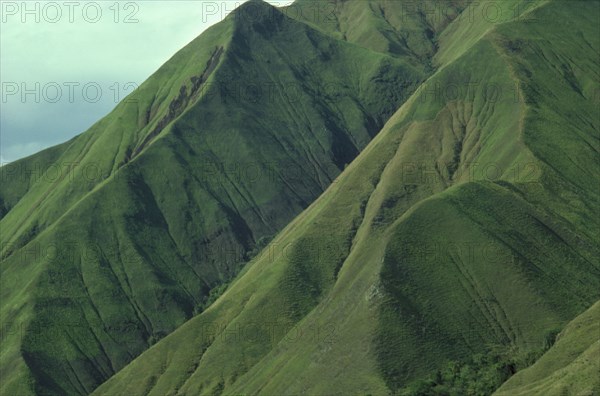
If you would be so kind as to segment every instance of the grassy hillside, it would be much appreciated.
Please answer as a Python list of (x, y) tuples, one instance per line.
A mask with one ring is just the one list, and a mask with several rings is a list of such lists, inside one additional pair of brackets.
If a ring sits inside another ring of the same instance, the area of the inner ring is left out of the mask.
[[(523, 371), (549, 347), (554, 334), (600, 298), (598, 155), (600, 146), (598, 2), (526, 1), (470, 2), (338, 1), (323, 3), (298, 0), (303, 16), (253, 0), (183, 49), (107, 117), (71, 141), (1, 168), (0, 198), (0, 317), (3, 323), (0, 356), (1, 394), (193, 395), (212, 394), (489, 394), (517, 372), (498, 392), (556, 392), (594, 389), (591, 370), (580, 366), (597, 353), (589, 341), (592, 328), (565, 338), (596, 311), (581, 315), (535, 365)], [(570, 353), (580, 356), (557, 367), (551, 357)], [(309, 14), (319, 4), (325, 7), (318, 18)]]
[[(398, 110), (378, 135), (320, 198), (284, 229), (240, 275), (214, 304), (138, 357), (93, 393), (97, 395), (140, 394), (160, 395), (239, 394), (488, 394), (542, 353), (555, 332), (599, 299), (600, 281), (598, 218), (594, 214), (598, 204), (600, 117), (595, 89), (599, 83), (598, 2), (501, 2), (503, 15), (513, 15), (494, 22), (456, 18), (439, 37), (438, 71)], [(472, 11), (479, 16), (490, 3), (481, 3)], [(581, 389), (591, 385), (587, 377)]]
[(600, 370), (600, 323), (598, 319), (600, 315), (600, 303), (597, 303), (570, 322), (558, 336), (556, 344), (531, 367), (518, 373), (503, 385), (494, 395), (563, 395), (567, 394), (580, 395), (592, 395), (600, 392), (600, 380), (598, 374)]
[(263, 2), (250, 2), (181, 50), (108, 116), (71, 141), (2, 168), (1, 204), (1, 315), (3, 334), (0, 367), (2, 394), (87, 394), (135, 357), (206, 307), (218, 292), (217, 288), (231, 279), (251, 256), (320, 194), (380, 130), (385, 122), (427, 76), (423, 67), (412, 66), (408, 60), (341, 41), (285, 15)]
[(299, 0), (285, 9), (286, 14), (310, 24), (338, 38), (379, 52), (383, 52), (406, 59), (417, 67), (432, 68), (432, 60), (439, 48), (438, 39), (450, 22), (458, 17), (460, 13), (469, 7), (470, 2), (462, 0), (453, 0), (441, 2), (436, 0), (426, 0), (418, 2), (406, 0), (385, 1), (379, 0), (350, 1), (338, 0), (326, 1)]

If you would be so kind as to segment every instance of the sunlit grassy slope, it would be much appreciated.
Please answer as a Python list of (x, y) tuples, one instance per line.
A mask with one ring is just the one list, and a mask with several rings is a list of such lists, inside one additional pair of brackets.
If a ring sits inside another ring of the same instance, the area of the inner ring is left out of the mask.
[(470, 6), (470, 2), (463, 0), (450, 0), (441, 2), (436, 0), (425, 0), (418, 2), (403, 0), (390, 1), (374, 0), (352, 1), (335, 0), (331, 1), (299, 0), (285, 9), (286, 14), (309, 24), (338, 38), (361, 46), (401, 57), (418, 66), (432, 67), (432, 59), (439, 49), (438, 40), (440, 35), (451, 21)]
[[(242, 266), (283, 227), (319, 196), (381, 129), (385, 122), (431, 73), (430, 60), (419, 63), (414, 58), (338, 39), (322, 28), (294, 19), (260, 1), (251, 1), (180, 51), (128, 98), (86, 132), (68, 142), (1, 168), (0, 198), (1, 300), (2, 341), (0, 357), (1, 393), (9, 395), (44, 394), (87, 394), (141, 353), (204, 308), (219, 294), (214, 290), (238, 273)], [(289, 300), (301, 294), (293, 318), (300, 319), (336, 279), (332, 272), (318, 293), (304, 295), (302, 285), (290, 281)], [(329, 271), (315, 260), (302, 272)], [(339, 266), (344, 256), (333, 248)], [(319, 278), (316, 272), (307, 282)]]
[[(599, 2), (509, 1), (495, 4), (503, 16), (494, 21), (477, 19), (490, 3), (483, 2), (473, 8), (474, 19), (457, 17), (439, 36), (435, 72), (390, 119), (380, 133), (313, 204), (285, 228), (246, 268), (214, 304), (142, 354), (95, 391), (95, 395), (302, 394), (490, 394), (521, 365), (511, 363), (494, 366), (478, 356), (507, 355), (507, 362), (520, 361), (519, 356), (537, 356), (552, 343), (553, 335), (598, 300), (600, 287), (598, 200), (600, 172), (598, 161), (600, 121), (598, 97), (600, 61)], [(568, 336), (582, 319), (577, 319), (535, 366), (506, 383), (505, 391), (527, 391), (520, 381), (540, 381), (538, 392), (569, 386), (583, 390), (596, 387), (591, 371), (577, 373), (575, 368), (598, 353), (592, 346), (594, 326), (589, 327), (588, 338), (571, 352), (582, 357), (564, 367), (565, 373), (552, 374), (557, 364), (547, 362), (554, 352), (569, 349)], [(482, 372), (491, 373), (484, 389), (465, 372), (450, 373), (456, 378), (436, 378), (436, 372), (451, 362), (478, 361)], [(599, 319), (595, 307), (580, 318)]]
[(596, 303), (589, 309), (571, 321), (559, 335), (555, 345), (531, 367), (518, 373), (503, 385), (495, 394), (499, 396), (504, 395), (571, 395), (594, 395), (600, 393), (600, 378), (598, 374), (600, 370), (600, 303)]

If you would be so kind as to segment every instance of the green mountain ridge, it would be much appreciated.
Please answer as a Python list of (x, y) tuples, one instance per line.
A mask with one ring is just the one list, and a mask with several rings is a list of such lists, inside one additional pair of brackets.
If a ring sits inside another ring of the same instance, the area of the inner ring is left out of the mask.
[[(525, 16), (492, 27), (480, 25), (480, 39), (432, 76), (401, 108), (366, 149), (316, 202), (276, 237), (271, 248), (291, 247), (274, 258), (266, 252), (251, 263), (228, 290), (207, 310), (158, 343), (97, 389), (94, 394), (125, 394), (136, 391), (149, 395), (182, 394), (428, 394), (410, 386), (448, 362), (501, 348), (533, 353), (543, 347), (545, 334), (563, 325), (598, 300), (599, 272), (595, 208), (598, 202), (597, 185), (598, 175), (597, 152), (598, 110), (593, 100), (594, 85), (598, 83), (597, 61), (598, 42), (593, 33), (598, 4), (581, 2), (579, 8), (560, 2), (541, 2)], [(432, 95), (436, 86), (448, 87), (456, 81), (496, 84), (512, 94), (490, 101), (484, 90), (463, 90), (458, 98)], [(434, 384), (429, 391), (441, 394), (470, 394), (473, 384), (463, 384), (457, 389)], [(570, 31), (547, 29), (548, 21), (561, 17), (572, 22)], [(474, 169), (474, 165), (494, 164), (494, 176)], [(465, 29), (450, 24), (448, 30), (460, 36)], [(590, 44), (594, 50), (583, 56), (579, 46)], [(502, 383), (497, 380), (483, 393), (489, 394)], [(567, 105), (553, 91), (570, 98)], [(577, 52), (578, 64), (571, 62)]]
[[(319, 195), (366, 144), (401, 103), (426, 76), (400, 59), (341, 42), (287, 17), (266, 3), (254, 2), (244, 6), (184, 48), (111, 113), (86, 132), (64, 144), (2, 168), (2, 311), (2, 323), (6, 337), (0, 362), (4, 393), (86, 394), (138, 354), (206, 306), (211, 290), (236, 275), (257, 243), (272, 236)], [(244, 17), (244, 9), (259, 7), (251, 19)]]
[[(183, 49), (107, 117), (74, 140), (1, 168), (1, 313), (3, 336), (0, 358), (1, 394), (193, 395), (210, 394), (490, 394), (499, 387), (498, 394), (596, 389), (592, 374), (600, 368), (593, 338), (594, 307), (581, 316), (590, 329), (579, 346), (562, 340), (574, 332), (572, 323), (538, 362), (506, 379), (532, 362), (519, 356), (538, 356), (548, 338), (600, 299), (598, 160), (600, 120), (597, 91), (600, 80), (599, 2), (517, 1), (492, 4), (500, 10), (496, 19), (484, 18), (491, 2), (426, 2), (412, 13), (413, 2), (376, 0), (327, 2), (326, 13), (315, 19), (293, 13), (293, 7), (316, 7), (314, 2), (299, 0), (292, 7), (277, 9), (259, 1), (248, 2)], [(60, 178), (47, 177), (54, 166), (78, 165)], [(583, 358), (552, 363), (552, 357), (578, 350)], [(509, 363), (493, 363), (499, 349)], [(81, 172), (94, 167), (96, 178)], [(467, 362), (477, 361), (476, 376)]]

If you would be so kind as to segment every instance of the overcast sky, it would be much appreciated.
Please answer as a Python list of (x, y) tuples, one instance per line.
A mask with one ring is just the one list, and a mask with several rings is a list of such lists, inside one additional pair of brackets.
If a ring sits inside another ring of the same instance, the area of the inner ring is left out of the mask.
[[(54, 1), (2, 1), (0, 3), (0, 94), (0, 159), (2, 163), (16, 160), (45, 148), (65, 141), (82, 132), (115, 107), (118, 102), (180, 49), (211, 25), (219, 21), (246, 0), (144, 1)], [(291, 4), (292, 0), (268, 0), (272, 5), (281, 6)]]

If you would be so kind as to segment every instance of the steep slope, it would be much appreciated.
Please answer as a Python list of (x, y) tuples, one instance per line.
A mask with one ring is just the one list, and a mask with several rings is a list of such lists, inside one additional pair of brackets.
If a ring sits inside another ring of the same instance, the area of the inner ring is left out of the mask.
[[(536, 355), (549, 335), (599, 299), (600, 281), (598, 219), (594, 212), (598, 205), (600, 115), (595, 90), (599, 83), (598, 2), (495, 2), (508, 17), (494, 23), (457, 18), (442, 35), (447, 46), (464, 39), (452, 55), (440, 59), (440, 70), (418, 89), (359, 156), (315, 203), (286, 227), (210, 308), (149, 349), (95, 391), (96, 395), (157, 394), (430, 394), (437, 391), (467, 394), (480, 384), (447, 384), (445, 378), (424, 381), (450, 361), (467, 361), (476, 355), (490, 356), (497, 350)], [(492, 359), (482, 359), (483, 368), (493, 373), (491, 381), (478, 390), (490, 395), (518, 367), (487, 364)], [(481, 2), (473, 11), (481, 16), (490, 2)], [(515, 5), (524, 12), (514, 15)], [(451, 54), (442, 46), (439, 54)]]
[[(0, 367), (2, 394), (87, 394), (147, 348), (196, 313), (201, 312), (219, 290), (211, 291), (235, 275), (259, 245), (264, 244), (297, 214), (310, 204), (366, 145), (396, 109), (427, 76), (401, 59), (340, 41), (288, 17), (265, 3), (252, 1), (184, 48), (120, 105), (88, 131), (65, 144), (2, 168), (1, 270), (0, 289), (3, 337)], [(251, 7), (253, 18), (244, 17)]]
[(532, 366), (518, 373), (503, 385), (495, 394), (499, 396), (506, 395), (562, 395), (566, 394), (579, 395), (592, 395), (600, 392), (600, 376), (598, 376), (600, 369), (600, 303), (597, 303), (569, 323), (557, 338), (556, 344), (547, 352)]
[[(338, 0), (326, 1), (299, 0), (285, 9), (286, 14), (310, 24), (340, 39), (380, 52), (386, 53), (406, 59), (417, 67), (432, 68), (432, 60), (438, 49), (438, 38), (450, 22), (460, 16), (462, 12), (472, 6), (471, 2), (463, 0), (452, 0), (448, 1), (426, 0), (417, 2), (409, 0), (397, 0), (393, 1), (377, 0), (350, 1)], [(470, 13), (466, 12), (461, 18), (469, 18)]]

